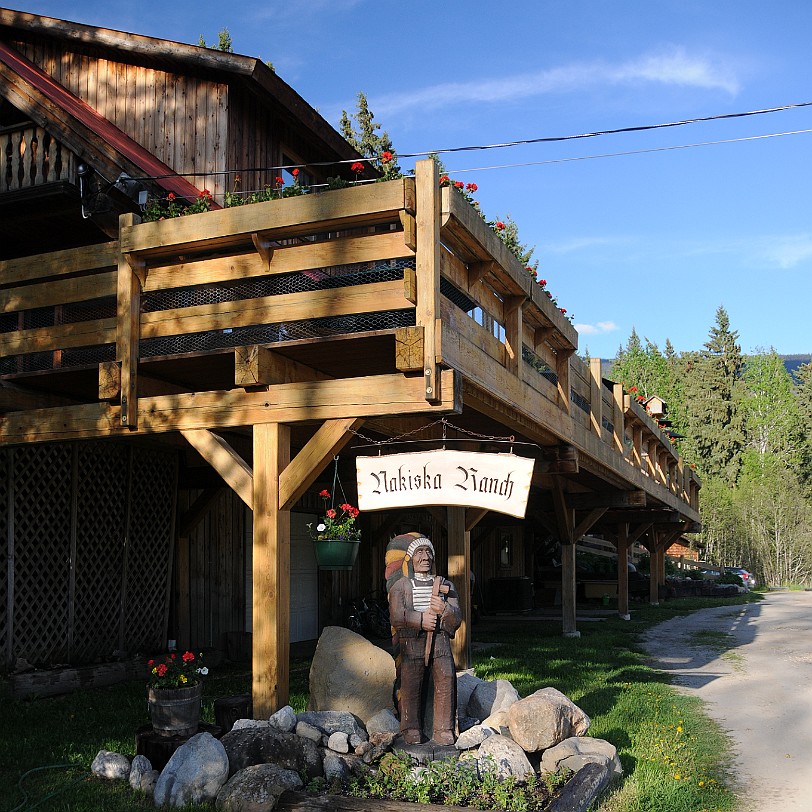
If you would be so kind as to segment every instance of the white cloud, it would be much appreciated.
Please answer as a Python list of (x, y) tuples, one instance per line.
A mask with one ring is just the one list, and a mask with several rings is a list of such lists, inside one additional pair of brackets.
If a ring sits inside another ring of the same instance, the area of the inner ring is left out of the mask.
[(566, 254), (573, 253), (593, 248), (614, 245), (628, 244), (631, 240), (627, 237), (582, 236), (584, 237), (575, 237), (551, 243), (545, 243), (543, 246), (544, 253), (551, 254)]
[(580, 335), (600, 335), (616, 331), (619, 329), (617, 324), (612, 321), (601, 321), (593, 325), (591, 324), (584, 324), (578, 323), (574, 325)]
[(812, 258), (812, 236), (806, 234), (802, 235), (786, 236), (767, 240), (762, 247), (762, 254), (767, 262), (782, 269), (790, 269)]
[(653, 84), (719, 90), (735, 95), (739, 89), (739, 82), (731, 66), (707, 56), (689, 54), (682, 48), (671, 48), (616, 65), (599, 61), (573, 64), (530, 73), (482, 79), (469, 82), (448, 82), (385, 97), (371, 99), (370, 103), (377, 115), (390, 117), (418, 108), (422, 112), (473, 103), (482, 104), (521, 100), (553, 93), (599, 89), (608, 85)]

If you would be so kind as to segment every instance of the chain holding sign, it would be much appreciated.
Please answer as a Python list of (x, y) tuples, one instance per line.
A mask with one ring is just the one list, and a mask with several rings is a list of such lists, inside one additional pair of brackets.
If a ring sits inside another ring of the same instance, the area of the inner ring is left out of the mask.
[(421, 452), (356, 458), (356, 466), (359, 507), (362, 511), (379, 510), (426, 505), (441, 505), (482, 508), (521, 518), (525, 516), (535, 459), (511, 454), (478, 453), (443, 449)]

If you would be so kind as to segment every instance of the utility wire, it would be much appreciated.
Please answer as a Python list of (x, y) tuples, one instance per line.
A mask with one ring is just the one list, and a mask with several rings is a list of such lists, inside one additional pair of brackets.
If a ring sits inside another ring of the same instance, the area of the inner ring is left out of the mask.
[[(433, 155), (475, 151), (480, 151), (543, 143), (556, 143), (611, 135), (671, 128), (706, 122), (755, 116), (812, 106), (812, 101), (741, 112), (721, 114), (646, 125), (640, 125), (561, 136), (552, 136), (522, 139), (483, 145), (470, 145), (405, 153), (396, 153), (396, 159), (422, 157)], [(176, 177), (209, 177), (254, 172), (264, 172), (290, 170), (300, 168), (332, 166), (377, 161), (379, 156), (276, 166), (255, 167), (202, 172), (174, 173), (151, 176), (139, 176), (133, 180), (158, 180)], [(752, 140), (756, 138), (773, 136), (758, 136), (749, 138), (731, 139), (730, 143), (740, 140)], [(706, 143), (728, 143), (723, 141)], [(638, 152), (654, 151), (658, 150), (642, 150)], [(634, 152), (616, 154), (635, 154)], [(530, 163), (517, 165), (535, 165)]]
[(728, 139), (645, 149), (552, 159), (540, 161), (515, 163), (454, 170), (448, 170), (446, 174), (453, 175), (475, 172), (562, 163), (652, 153), (685, 149), (708, 146), (735, 143), (787, 136), (812, 133), (812, 128), (800, 130), (789, 131)]

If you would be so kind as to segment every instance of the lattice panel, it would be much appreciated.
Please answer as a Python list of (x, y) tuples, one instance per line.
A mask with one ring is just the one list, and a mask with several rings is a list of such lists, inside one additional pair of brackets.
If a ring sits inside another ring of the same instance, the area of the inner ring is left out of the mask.
[(8, 627), (9, 613), (8, 572), (9, 488), (9, 473), (11, 453), (8, 449), (0, 449), (0, 663), (5, 662), (8, 654)]
[(84, 443), (78, 445), (77, 525), (74, 607), (74, 622), (71, 653), (73, 661), (85, 662), (121, 649), (121, 593), (123, 573), (129, 458), (129, 449), (123, 445)]
[(145, 650), (165, 647), (165, 623), (168, 601), (168, 586), (176, 481), (177, 455), (151, 449), (133, 449), (132, 477), (129, 531), (126, 559), (124, 638), (126, 647), (131, 650)]
[(49, 663), (66, 661), (68, 654), (71, 518), (71, 494), (72, 450), (68, 445), (38, 445), (14, 449), (14, 595), (13, 658), (22, 657), (32, 663)]

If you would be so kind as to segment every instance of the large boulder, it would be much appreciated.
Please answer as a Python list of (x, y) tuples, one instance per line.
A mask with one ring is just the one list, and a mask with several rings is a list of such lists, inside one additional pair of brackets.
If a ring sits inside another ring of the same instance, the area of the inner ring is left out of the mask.
[(467, 704), (467, 714), (481, 721), (500, 711), (504, 711), (520, 699), (519, 694), (509, 681), (500, 679), (491, 681), (482, 681), (477, 684), (471, 694)]
[(269, 727), (233, 730), (220, 738), (227, 757), (230, 776), (247, 767), (260, 764), (271, 763), (296, 772), (309, 778), (315, 778), (323, 775), (322, 759), (315, 741), (290, 733), (282, 733)]
[(193, 736), (175, 751), (158, 779), (154, 792), (154, 801), (156, 806), (165, 806), (180, 807), (186, 804), (213, 801), (229, 776), (229, 762), (223, 745), (207, 731)]
[(320, 636), (310, 670), (309, 686), (310, 690), (309, 711), (335, 710), (348, 711), (360, 719), (368, 719), (385, 707), (394, 709), (393, 693), (395, 678), (395, 663), (391, 655), (354, 632), (341, 627), (326, 627)]
[(536, 752), (553, 747), (571, 736), (583, 736), (589, 728), (590, 720), (586, 714), (558, 690), (549, 687), (540, 690), (510, 706), (507, 712), (507, 721), (511, 737), (527, 752)]
[(235, 774), (219, 791), (216, 800), (216, 808), (228, 812), (271, 812), (275, 807), (277, 799), (284, 790), (300, 790), (303, 785), (301, 779), (297, 773), (274, 764), (262, 764), (249, 767)]
[(539, 773), (556, 773), (563, 766), (575, 773), (588, 763), (594, 763), (604, 766), (611, 772), (620, 777), (623, 773), (615, 746), (605, 740), (579, 736), (566, 739), (555, 746), (544, 751), (541, 758)]
[(481, 772), (495, 772), (499, 778), (514, 776), (521, 781), (534, 772), (533, 768), (522, 748), (508, 737), (500, 735), (492, 735), (484, 740), (477, 751), (478, 768)]

